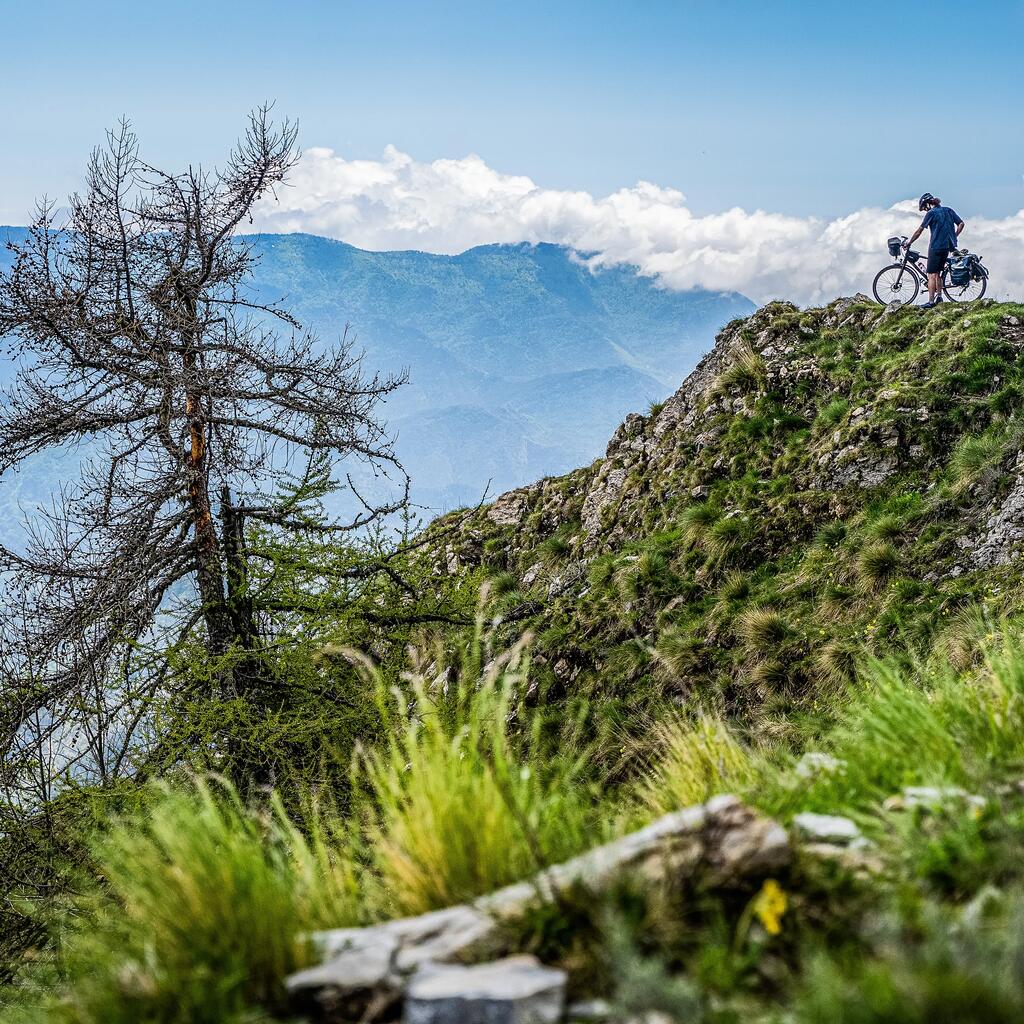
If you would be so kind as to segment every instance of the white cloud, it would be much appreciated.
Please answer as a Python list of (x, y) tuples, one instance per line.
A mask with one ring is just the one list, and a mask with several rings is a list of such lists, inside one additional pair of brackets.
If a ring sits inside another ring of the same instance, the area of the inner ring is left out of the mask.
[[(920, 217), (912, 200), (887, 208), (865, 208), (831, 221), (736, 208), (700, 217), (689, 210), (682, 192), (643, 181), (600, 198), (586, 192), (539, 188), (529, 177), (501, 174), (475, 155), (423, 163), (389, 145), (380, 160), (347, 160), (326, 147), (307, 150), (278, 201), (262, 203), (256, 214), (256, 229), (282, 232), (305, 231), (332, 237), (373, 250), (412, 248), (449, 254), (490, 242), (551, 241), (596, 254), (596, 264), (633, 264), (668, 287), (741, 291), (759, 302), (780, 296), (806, 303), (869, 290), (874, 274), (887, 260), (885, 240), (890, 234), (910, 234)], [(961, 210), (968, 222), (965, 244), (982, 254), (992, 274), (993, 296), (1024, 298), (1024, 210), (1001, 220), (976, 218)]]

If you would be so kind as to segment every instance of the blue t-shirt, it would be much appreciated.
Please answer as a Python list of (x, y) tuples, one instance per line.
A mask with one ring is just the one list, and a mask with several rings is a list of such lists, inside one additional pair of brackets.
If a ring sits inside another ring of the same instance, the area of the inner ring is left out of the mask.
[(947, 250), (956, 248), (958, 240), (955, 227), (962, 222), (958, 215), (950, 208), (938, 206), (928, 211), (923, 219), (922, 227), (930, 228), (931, 232), (929, 246), (929, 251), (944, 249)]

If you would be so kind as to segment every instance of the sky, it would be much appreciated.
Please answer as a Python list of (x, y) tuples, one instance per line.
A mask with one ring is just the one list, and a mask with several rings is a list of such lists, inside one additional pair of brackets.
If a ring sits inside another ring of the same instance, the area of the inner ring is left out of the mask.
[[(299, 121), (304, 160), (280, 207), (262, 211), (258, 226), (275, 230), (311, 230), (371, 248), (397, 246), (449, 251), (489, 241), (549, 240), (600, 251), (607, 260), (629, 259), (673, 287), (737, 287), (760, 299), (787, 292), (802, 300), (860, 280), (890, 231), (914, 222), (895, 205), (926, 190), (939, 194), (968, 221), (988, 258), (1022, 265), (1024, 189), (1024, 62), (1020, 58), (1024, 2), (908, 4), (718, 0), (475, 3), (224, 2), (157, 4), (0, 1), (4, 86), (0, 93), (0, 223), (25, 223), (39, 194), (61, 197), (79, 185), (86, 154), (120, 115), (131, 117), (149, 161), (171, 167), (222, 160), (250, 107), (266, 99)], [(1009, 292), (1024, 286), (1024, 270), (1002, 276)]]

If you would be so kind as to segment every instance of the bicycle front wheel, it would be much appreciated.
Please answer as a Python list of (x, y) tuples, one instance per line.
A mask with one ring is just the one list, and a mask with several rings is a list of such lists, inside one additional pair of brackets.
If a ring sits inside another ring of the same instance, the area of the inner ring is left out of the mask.
[(896, 263), (885, 267), (876, 276), (873, 283), (874, 298), (881, 304), (887, 305), (895, 301), (903, 305), (912, 303), (917, 296), (920, 288), (920, 283), (916, 274), (907, 266), (901, 263)]
[(987, 276), (976, 280), (972, 278), (964, 285), (953, 285), (951, 281), (949, 267), (943, 271), (942, 280), (942, 289), (946, 298), (955, 302), (966, 302), (976, 300), (984, 296), (987, 285)]

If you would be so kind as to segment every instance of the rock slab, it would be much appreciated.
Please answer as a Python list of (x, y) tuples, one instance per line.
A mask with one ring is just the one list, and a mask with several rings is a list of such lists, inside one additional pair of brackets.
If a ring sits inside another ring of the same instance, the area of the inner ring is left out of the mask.
[(490, 963), (467, 967), (458, 965), (432, 965), (421, 968), (413, 977), (407, 988), (403, 1024), (554, 1024), (561, 1019), (564, 1011), (567, 977), (564, 971), (543, 966), (533, 956), (516, 956)]

